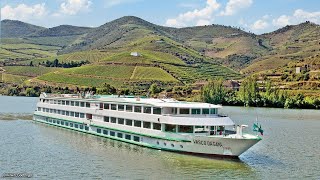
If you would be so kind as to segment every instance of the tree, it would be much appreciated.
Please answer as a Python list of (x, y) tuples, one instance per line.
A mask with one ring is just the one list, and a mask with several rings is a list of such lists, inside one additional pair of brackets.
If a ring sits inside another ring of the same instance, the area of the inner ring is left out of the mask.
[(29, 66), (33, 66), (33, 61), (30, 61), (30, 62)]
[(150, 86), (149, 90), (149, 93), (152, 95), (154, 95), (160, 92), (160, 89), (159, 89), (157, 84), (155, 83), (154, 83)]
[(204, 102), (216, 104), (222, 104), (225, 100), (226, 95), (226, 91), (223, 85), (223, 79), (220, 78), (220, 79), (211, 80), (211, 81), (201, 89), (201, 100)]

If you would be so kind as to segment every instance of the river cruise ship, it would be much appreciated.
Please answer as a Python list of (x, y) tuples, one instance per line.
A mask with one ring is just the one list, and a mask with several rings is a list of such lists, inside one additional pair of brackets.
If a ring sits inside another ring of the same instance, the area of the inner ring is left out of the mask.
[(33, 117), (34, 121), (70, 129), (121, 141), (146, 147), (162, 150), (210, 156), (222, 156), (237, 157), (262, 139), (258, 136), (253, 134), (245, 134), (242, 129), (248, 126), (244, 125), (237, 125), (228, 117), (217, 114), (222, 106), (205, 103), (189, 102), (183, 102), (172, 99), (159, 99), (135, 97), (115, 96), (108, 96), (72, 94), (50, 94), (42, 93), (37, 104), (37, 108)]

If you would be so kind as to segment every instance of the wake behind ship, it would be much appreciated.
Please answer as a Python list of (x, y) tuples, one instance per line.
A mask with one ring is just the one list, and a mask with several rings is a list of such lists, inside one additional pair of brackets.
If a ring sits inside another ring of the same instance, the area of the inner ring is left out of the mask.
[(205, 155), (237, 157), (262, 139), (258, 135), (246, 134), (242, 132), (246, 125), (236, 126), (232, 120), (228, 117), (219, 115), (218, 112), (221, 106), (206, 103), (186, 102), (177, 101), (173, 99), (158, 99), (134, 97), (103, 96), (86, 94), (82, 96), (79, 94), (50, 94), (42, 93), (37, 104), (37, 108), (34, 114), (33, 120), (39, 122), (83, 132), (125, 142), (155, 149), (202, 155)]

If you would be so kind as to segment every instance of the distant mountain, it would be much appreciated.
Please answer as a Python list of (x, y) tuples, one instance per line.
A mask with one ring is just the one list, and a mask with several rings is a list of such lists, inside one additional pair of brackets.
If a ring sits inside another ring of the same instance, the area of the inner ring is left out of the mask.
[(77, 35), (81, 35), (86, 33), (90, 31), (93, 28), (86, 27), (82, 27), (67, 25), (62, 25), (51, 28), (45, 29), (44, 29), (33, 34), (30, 36), (40, 37), (44, 37), (61, 36), (66, 36)]
[[(287, 26), (270, 33), (259, 35), (246, 32), (236, 27), (217, 25), (212, 25), (182, 28), (175, 28), (156, 25), (134, 16), (126, 16), (107, 23), (95, 28), (81, 27), (67, 25), (63, 25), (51, 28), (47, 28), (36, 26), (18, 21), (6, 20), (2, 20), (1, 31), (2, 37), (18, 38), (23, 37), (38, 44), (57, 45), (63, 48), (59, 50), (58, 54), (64, 54), (87, 50), (101, 50), (105, 51), (118, 49), (119, 51), (124, 50), (145, 49), (149, 51), (159, 51), (177, 56), (186, 62), (191, 64), (202, 61), (201, 58), (208, 58), (210, 61), (223, 64), (235, 70), (245, 73), (253, 73), (282, 66), (293, 60), (297, 60), (315, 55), (320, 51), (319, 45), (320, 29), (318, 25), (308, 22), (302, 23), (298, 25)], [(154, 42), (166, 42), (163, 44)]]
[(42, 30), (45, 30), (46, 28), (30, 24), (15, 20), (2, 20), (1, 23), (1, 37), (4, 38), (16, 38), (21, 37), (28, 36), (32, 34), (36, 33)]

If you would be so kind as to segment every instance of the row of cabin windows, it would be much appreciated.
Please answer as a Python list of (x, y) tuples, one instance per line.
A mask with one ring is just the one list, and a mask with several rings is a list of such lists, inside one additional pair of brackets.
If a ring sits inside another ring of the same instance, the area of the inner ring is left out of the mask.
[[(37, 118), (45, 121), (48, 122), (60, 125), (66, 126), (83, 130), (89, 131), (89, 126), (87, 126), (83, 124), (75, 123), (61, 120), (52, 118), (48, 118), (40, 116), (37, 117)], [(113, 137), (124, 138), (127, 140), (132, 140), (138, 142), (140, 142), (140, 137), (138, 136), (132, 136), (128, 134), (124, 134), (120, 132), (110, 131), (103, 129), (103, 130), (98, 128), (97, 131), (97, 133), (101, 134), (113, 136)]]
[(61, 120), (52, 118), (45, 118), (44, 120), (47, 122), (56, 124), (70, 127), (79, 129), (89, 131), (89, 126), (87, 126), (83, 124), (75, 123)]
[[(201, 108), (203, 109), (197, 108), (191, 108), (193, 109), (187, 108), (180, 108), (179, 110), (179, 114), (187, 114), (185, 115), (191, 114), (195, 115), (196, 114), (216, 114), (218, 113), (217, 108)], [(178, 109), (176, 108), (172, 108), (172, 114), (178, 114)]]
[(104, 103), (103, 105), (103, 109), (112, 110), (122, 111), (131, 112), (141, 113), (154, 114), (161, 114), (161, 108), (157, 107), (143, 106), (130, 105), (118, 104), (112, 104)]
[(120, 132), (110, 131), (109, 131), (105, 129), (101, 130), (103, 129), (98, 128), (97, 131), (98, 134), (109, 135), (114, 137), (123, 138), (127, 140), (132, 140), (138, 142), (140, 142), (140, 137), (136, 136), (132, 136), (129, 134), (124, 134)]
[(155, 123), (143, 121), (137, 120), (126, 119), (113, 117), (105, 116), (104, 118), (104, 122), (112, 123), (117, 124), (131, 126), (149, 129), (160, 130), (161, 130), (161, 124), (159, 123)]
[[(85, 114), (83, 113), (69, 111), (61, 110), (52, 109), (46, 108), (42, 108), (42, 112), (45, 112), (50, 113), (63, 115), (73, 117), (81, 118), (85, 118)], [(41, 111), (41, 107), (40, 110), (38, 107), (38, 111)]]
[(90, 108), (90, 103), (88, 102), (73, 101), (59, 100), (55, 100), (43, 99), (43, 101), (41, 102), (52, 104), (64, 105), (68, 106), (72, 106), (85, 107)]

